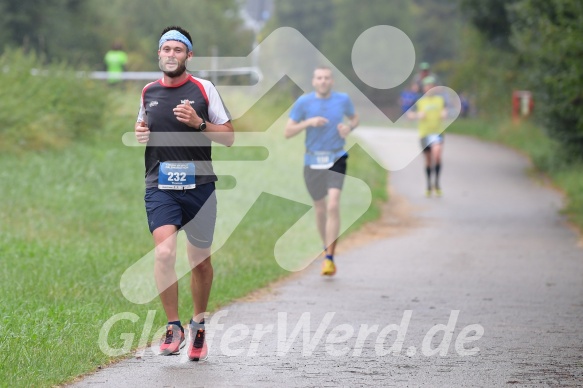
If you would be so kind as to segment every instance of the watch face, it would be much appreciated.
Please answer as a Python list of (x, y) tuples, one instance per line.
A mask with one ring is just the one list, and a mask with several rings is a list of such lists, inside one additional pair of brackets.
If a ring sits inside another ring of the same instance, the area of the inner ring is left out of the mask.
[(206, 129), (206, 122), (204, 121), (200, 124), (199, 129), (202, 131)]

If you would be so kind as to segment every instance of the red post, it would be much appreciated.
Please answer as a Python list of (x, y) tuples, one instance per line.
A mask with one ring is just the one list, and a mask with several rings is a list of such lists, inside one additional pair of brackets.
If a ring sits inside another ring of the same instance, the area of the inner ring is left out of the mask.
[(519, 122), (521, 118), (529, 117), (532, 113), (534, 107), (534, 103), (531, 91), (517, 91), (513, 91), (512, 98), (512, 116), (514, 122)]

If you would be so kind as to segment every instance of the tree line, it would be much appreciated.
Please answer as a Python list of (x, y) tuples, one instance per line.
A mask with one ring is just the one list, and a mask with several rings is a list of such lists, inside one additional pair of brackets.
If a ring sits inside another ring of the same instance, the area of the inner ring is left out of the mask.
[[(536, 113), (550, 135), (557, 139), (573, 154), (579, 153), (583, 144), (583, 68), (580, 64), (583, 53), (583, 2), (576, 0), (379, 0), (360, 2), (349, 0), (326, 0), (308, 1), (274, 0), (274, 12), (261, 32), (259, 40), (280, 26), (290, 26), (297, 29), (379, 106), (396, 102), (399, 90), (377, 90), (361, 82), (353, 71), (351, 56), (352, 45), (361, 33), (376, 25), (392, 25), (404, 31), (414, 43), (418, 62), (429, 61), (448, 87), (474, 94), (483, 117), (509, 116), (512, 89), (528, 89), (534, 92)], [(159, 33), (167, 25), (182, 25), (192, 33), (195, 55), (210, 56), (215, 48), (220, 56), (247, 56), (252, 49), (255, 37), (240, 17), (241, 2), (237, 0), (170, 0), (163, 2), (146, 2), (137, 0), (0, 0), (0, 48), (6, 53), (15, 48), (34, 51), (40, 60), (63, 62), (96, 70), (103, 69), (103, 56), (114, 42), (122, 43), (129, 56), (128, 70), (153, 70), (156, 66), (155, 55)]]
[(239, 6), (236, 0), (171, 0), (154, 2), (134, 0), (0, 0), (0, 48), (4, 52), (18, 48), (33, 51), (47, 61), (66, 62), (72, 65), (82, 65), (94, 70), (104, 70), (103, 56), (115, 41), (121, 43), (129, 56), (128, 70), (142, 71), (151, 70), (156, 67), (157, 40), (163, 28), (172, 25), (180, 25), (189, 30), (194, 40), (193, 47), (197, 55), (209, 55), (215, 46), (219, 53), (234, 55), (247, 55), (251, 49), (254, 37), (253, 32), (245, 28), (238, 12)]
[[(475, 90), (480, 92), (484, 99), (493, 101), (502, 95), (506, 104), (512, 89), (521, 88), (531, 90), (534, 94), (536, 117), (540, 120), (549, 136), (559, 141), (568, 157), (580, 159), (583, 154), (583, 69), (580, 62), (583, 57), (583, 1), (573, 0), (461, 0), (462, 9), (469, 22), (467, 38), (464, 43), (463, 60), (459, 62), (460, 76), (458, 81), (472, 83)], [(502, 107), (490, 104), (489, 114), (494, 114)]]

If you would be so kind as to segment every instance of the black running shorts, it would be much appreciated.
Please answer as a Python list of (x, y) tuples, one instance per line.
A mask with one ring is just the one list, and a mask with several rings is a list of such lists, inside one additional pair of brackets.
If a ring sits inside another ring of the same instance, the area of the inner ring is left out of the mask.
[(308, 166), (304, 166), (304, 179), (309, 193), (314, 201), (324, 198), (327, 194), (329, 188), (333, 188), (342, 189), (346, 172), (348, 155), (344, 155), (335, 162), (333, 166), (326, 170), (322, 170), (312, 169)]
[(199, 248), (207, 248), (211, 246), (216, 222), (217, 204), (215, 189), (215, 182), (198, 185), (194, 189), (182, 190), (161, 190), (157, 188), (147, 188), (144, 198), (149, 228), (151, 233), (158, 227), (166, 225), (174, 225), (180, 230), (184, 230), (190, 243)]

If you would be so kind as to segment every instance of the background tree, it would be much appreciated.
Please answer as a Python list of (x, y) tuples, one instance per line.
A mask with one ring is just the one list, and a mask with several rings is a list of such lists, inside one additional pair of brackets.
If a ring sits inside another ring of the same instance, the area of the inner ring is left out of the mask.
[[(90, 18), (88, 3), (80, 0), (3, 0), (0, 4), (0, 25), (2, 29), (0, 36), (0, 49), (8, 46), (19, 47), (39, 53), (48, 58), (56, 58), (73, 62), (87, 60), (92, 55), (86, 55), (90, 47), (95, 44), (95, 37), (85, 28), (85, 24)], [(86, 47), (86, 50), (74, 50), (75, 47)]]
[(103, 56), (115, 41), (122, 41), (130, 57), (128, 68), (132, 70), (152, 70), (156, 65), (155, 58), (156, 44), (161, 30), (168, 25), (181, 25), (189, 31), (193, 37), (196, 55), (211, 55), (212, 47), (217, 47), (219, 55), (230, 56), (247, 55), (252, 48), (253, 32), (245, 29), (239, 15), (239, 3), (235, 0), (168, 0), (164, 2), (145, 2), (137, 0), (110, 0), (106, 2), (98, 0), (1, 0), (0, 5), (0, 49), (20, 47), (37, 52), (48, 61), (66, 61), (70, 63), (86, 65), (93, 69), (104, 69)]
[[(457, 57), (460, 51), (460, 42), (461, 30), (463, 22), (459, 5), (458, 0), (443, 0), (439, 1), (429, 0), (414, 0), (411, 5), (411, 10), (413, 18), (413, 22), (416, 26), (412, 36), (418, 56), (417, 62), (427, 61), (432, 64), (433, 70), (444, 73), (448, 73), (451, 69), (449, 63)], [(443, 77), (448, 74), (442, 74)]]
[(508, 8), (518, 0), (460, 0), (461, 8), (467, 18), (486, 38), (490, 43), (502, 49), (511, 50), (512, 46), (510, 45), (511, 23)]
[(549, 134), (559, 140), (570, 154), (580, 158), (583, 154), (583, 69), (581, 65), (583, 56), (583, 2), (576, 0), (524, 0), (517, 3), (512, 9), (513, 20), (511, 41), (522, 57), (522, 62), (527, 70), (525, 74), (525, 82), (535, 91), (536, 110), (542, 119)]
[(284, 0), (275, 0), (274, 5), (274, 15), (267, 23), (264, 28), (261, 35), (265, 37), (278, 28), (284, 26), (288, 26), (296, 29), (302, 33), (313, 45), (319, 49), (321, 48), (324, 35), (329, 29), (333, 28), (334, 22), (334, 7), (333, 0), (303, 1), (303, 2)]
[[(473, 84), (475, 89), (482, 96), (483, 110), (491, 116), (503, 111), (507, 116), (510, 111), (511, 89), (530, 89), (535, 95), (535, 113), (544, 125), (547, 133), (561, 142), (567, 154), (580, 158), (583, 150), (583, 71), (580, 65), (583, 54), (583, 2), (576, 0), (515, 0), (511, 1), (497, 0), (478, 1), (474, 0), (461, 0), (462, 9), (478, 33), (466, 35), (464, 48), (462, 52), (467, 60), (458, 62), (458, 76), (456, 82), (465, 81)], [(471, 70), (477, 76), (471, 81)], [(495, 94), (502, 98), (495, 99)]]
[[(410, 2), (406, 0), (397, 0), (389, 2), (381, 0), (373, 0), (367, 1), (365, 6), (361, 3), (348, 0), (334, 0), (334, 24), (325, 34), (322, 51), (362, 92), (392, 119), (396, 119), (396, 113), (387, 107), (394, 107), (400, 92), (399, 88), (387, 89), (376, 89), (362, 82), (359, 77), (355, 74), (352, 63), (352, 52), (353, 44), (361, 34), (370, 28), (379, 25), (389, 25), (398, 28), (407, 34), (413, 41), (416, 33), (415, 25), (411, 9)], [(390, 50), (390, 46), (385, 49)]]

